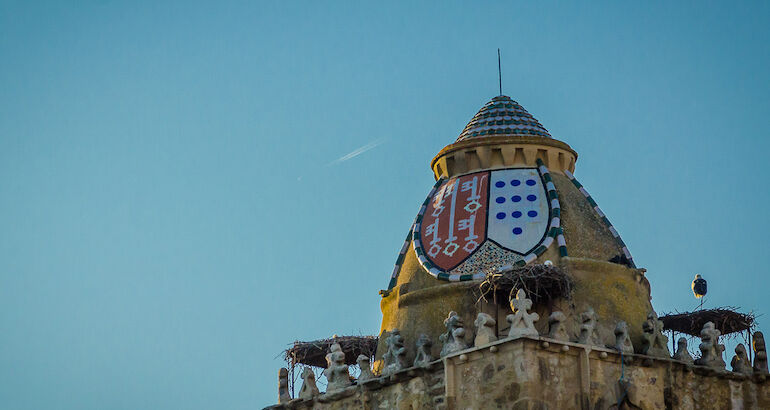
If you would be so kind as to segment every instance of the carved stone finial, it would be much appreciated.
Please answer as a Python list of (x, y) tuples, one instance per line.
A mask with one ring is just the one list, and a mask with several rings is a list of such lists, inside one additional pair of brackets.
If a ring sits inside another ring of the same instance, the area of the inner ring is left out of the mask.
[(288, 381), (288, 370), (285, 368), (280, 368), (278, 374), (278, 403), (280, 404), (289, 402), (291, 399), (289, 392)]
[(578, 342), (582, 344), (593, 345), (602, 345), (596, 327), (598, 318), (593, 308), (589, 307), (586, 312), (581, 313), (580, 318), (581, 322), (580, 331)]
[(684, 337), (680, 337), (677, 342), (677, 349), (673, 357), (673, 359), (684, 362), (689, 364), (693, 364), (693, 359), (688, 350), (687, 341)]
[(519, 289), (515, 298), (510, 299), (510, 304), (513, 314), (507, 316), (506, 320), (511, 324), (508, 337), (513, 338), (525, 336), (531, 336), (535, 337), (540, 336), (533, 323), (539, 319), (538, 313), (528, 313), (532, 306), (532, 300), (526, 297), (526, 293), (523, 289)]
[(497, 340), (496, 332), (494, 327), (496, 322), (491, 315), (482, 312), (478, 314), (474, 324), (476, 328), (476, 335), (474, 341), (474, 345), (476, 347), (489, 344)]
[(350, 377), (348, 367), (345, 363), (345, 355), (339, 343), (334, 342), (330, 348), (330, 353), (326, 354), (327, 367), (323, 372), (327, 380), (327, 392), (344, 388), (351, 385)]
[(305, 367), (302, 372), (302, 376), (303, 382), (298, 397), (302, 399), (311, 399), (315, 396), (319, 394), (319, 390), (316, 383), (315, 375), (311, 368)]
[(468, 347), (464, 340), (465, 331), (462, 318), (455, 312), (451, 311), (443, 323), (446, 327), (447, 331), (440, 336), (439, 339), (443, 344), (441, 352), (442, 357), (467, 348)]
[(568, 336), (564, 322), (566, 321), (566, 317), (563, 312), (557, 311), (551, 313), (548, 320), (549, 322), (549, 331), (548, 336), (549, 338), (561, 341), (569, 341), (569, 336)]
[(753, 370), (749, 361), (747, 353), (745, 348), (743, 344), (739, 343), (735, 349), (735, 356), (732, 358), (731, 363), (732, 370), (733, 372), (747, 375), (751, 375)]
[(643, 332), (643, 343), (642, 354), (650, 356), (668, 358), (671, 356), (667, 344), (669, 339), (662, 333), (663, 329), (663, 322), (659, 319), (653, 310), (648, 315), (646, 321), (642, 324)]
[(625, 321), (621, 321), (617, 323), (614, 333), (616, 338), (614, 348), (620, 352), (624, 354), (634, 354), (634, 349), (628, 331), (628, 327)]
[(356, 362), (360, 369), (360, 373), (357, 382), (362, 383), (372, 379), (377, 378), (372, 372), (370, 364), (370, 358), (365, 355), (358, 355)]
[(762, 332), (758, 331), (753, 334), (753, 344), (754, 355), (753, 372), (756, 374), (768, 374), (768, 361), (766, 349), (765, 340)]
[(425, 334), (421, 334), (418, 338), (416, 342), (416, 347), (417, 353), (414, 362), (414, 366), (417, 367), (427, 366), (433, 359), (431, 355), (431, 348), (433, 343), (429, 336)]
[(709, 367), (714, 369), (721, 370), (725, 370), (725, 363), (722, 357), (722, 353), (725, 349), (724, 345), (719, 343), (720, 331), (716, 329), (713, 322), (707, 322), (704, 326), (700, 334), (701, 340), (699, 347), (702, 353), (701, 357), (695, 361), (695, 364)]
[(406, 353), (406, 349), (404, 345), (404, 340), (400, 333), (399, 329), (393, 328), (386, 340), (387, 350), (383, 357), (383, 366), (382, 375), (387, 376), (395, 373), (408, 367), (405, 357)]

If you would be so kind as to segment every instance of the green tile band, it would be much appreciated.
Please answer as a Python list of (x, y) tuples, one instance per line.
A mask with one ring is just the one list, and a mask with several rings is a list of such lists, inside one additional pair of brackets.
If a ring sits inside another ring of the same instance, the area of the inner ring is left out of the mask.
[[(548, 237), (555, 238), (559, 248), (559, 253), (561, 257), (568, 256), (565, 237), (563, 235), (563, 230), (560, 225), (561, 211), (558, 194), (547, 167), (542, 160), (539, 157), (536, 161), (546, 183), (549, 188), (548, 193), (548, 198), (551, 200), (552, 216), (551, 230)], [(553, 223), (554, 220), (559, 221), (558, 225)], [(548, 245), (550, 246), (550, 241)]]

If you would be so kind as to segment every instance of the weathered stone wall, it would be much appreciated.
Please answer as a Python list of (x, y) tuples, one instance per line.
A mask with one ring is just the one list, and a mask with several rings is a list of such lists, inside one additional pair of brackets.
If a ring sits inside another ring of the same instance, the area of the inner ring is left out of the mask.
[(770, 409), (770, 382), (765, 375), (746, 376), (727, 371), (718, 371), (673, 360), (637, 355), (622, 355), (611, 349), (554, 340), (540, 337), (502, 340), (482, 347), (468, 349), (448, 356), (426, 368), (409, 368), (388, 377), (375, 379), (328, 394), (322, 394), (308, 400), (297, 399), (271, 408), (304, 409), (536, 409), (609, 409), (622, 408), (635, 409)]
[(770, 409), (770, 385), (764, 376), (745, 376), (726, 371), (720, 372), (671, 360), (635, 355), (624, 356), (625, 363), (621, 365), (621, 355), (614, 350), (571, 343), (562, 343), (543, 338), (537, 339), (523, 338), (501, 342), (445, 358), (447, 401), (450, 408), (593, 409), (615, 409), (619, 402), (622, 408), (665, 409)]
[(412, 368), (388, 377), (383, 377), (362, 383), (358, 383), (342, 390), (331, 393), (322, 394), (308, 400), (296, 399), (284, 404), (268, 407), (274, 409), (315, 409), (319, 410), (376, 409), (425, 410), (446, 408), (444, 378), (444, 369), (441, 361), (437, 361), (427, 368)]

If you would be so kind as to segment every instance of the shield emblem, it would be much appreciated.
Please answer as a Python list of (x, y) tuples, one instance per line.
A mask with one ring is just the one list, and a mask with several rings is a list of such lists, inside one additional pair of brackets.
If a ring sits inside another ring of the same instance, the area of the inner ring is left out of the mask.
[(545, 240), (551, 224), (551, 205), (542, 172), (548, 172), (543, 166), (543, 171), (536, 168), (514, 168), (479, 172), (452, 178), (440, 184), (429, 196), (419, 214), (413, 232), (413, 245), (422, 264), (432, 275), (466, 276), (470, 272), (463, 266), (480, 264), (475, 259), (500, 261), (500, 265), (523, 259), (534, 260), (532, 253)]

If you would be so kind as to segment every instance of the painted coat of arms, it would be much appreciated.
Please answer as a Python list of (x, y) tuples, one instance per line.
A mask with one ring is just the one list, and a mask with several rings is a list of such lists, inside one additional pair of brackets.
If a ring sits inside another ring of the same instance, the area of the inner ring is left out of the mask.
[(486, 273), (478, 271), (477, 266), (490, 266), (489, 262), (499, 261), (496, 266), (512, 265), (519, 261), (529, 262), (533, 251), (542, 247), (547, 237), (549, 246), (553, 238), (548, 235), (550, 226), (558, 228), (558, 219), (552, 220), (553, 207), (559, 208), (554, 187), (553, 194), (549, 195), (553, 185), (545, 167), (537, 168), (516, 168), (479, 172), (452, 178), (441, 183), (429, 197), (418, 216), (413, 233), (413, 243), (422, 264), (436, 277), (463, 276), (467, 279), (482, 277)]

